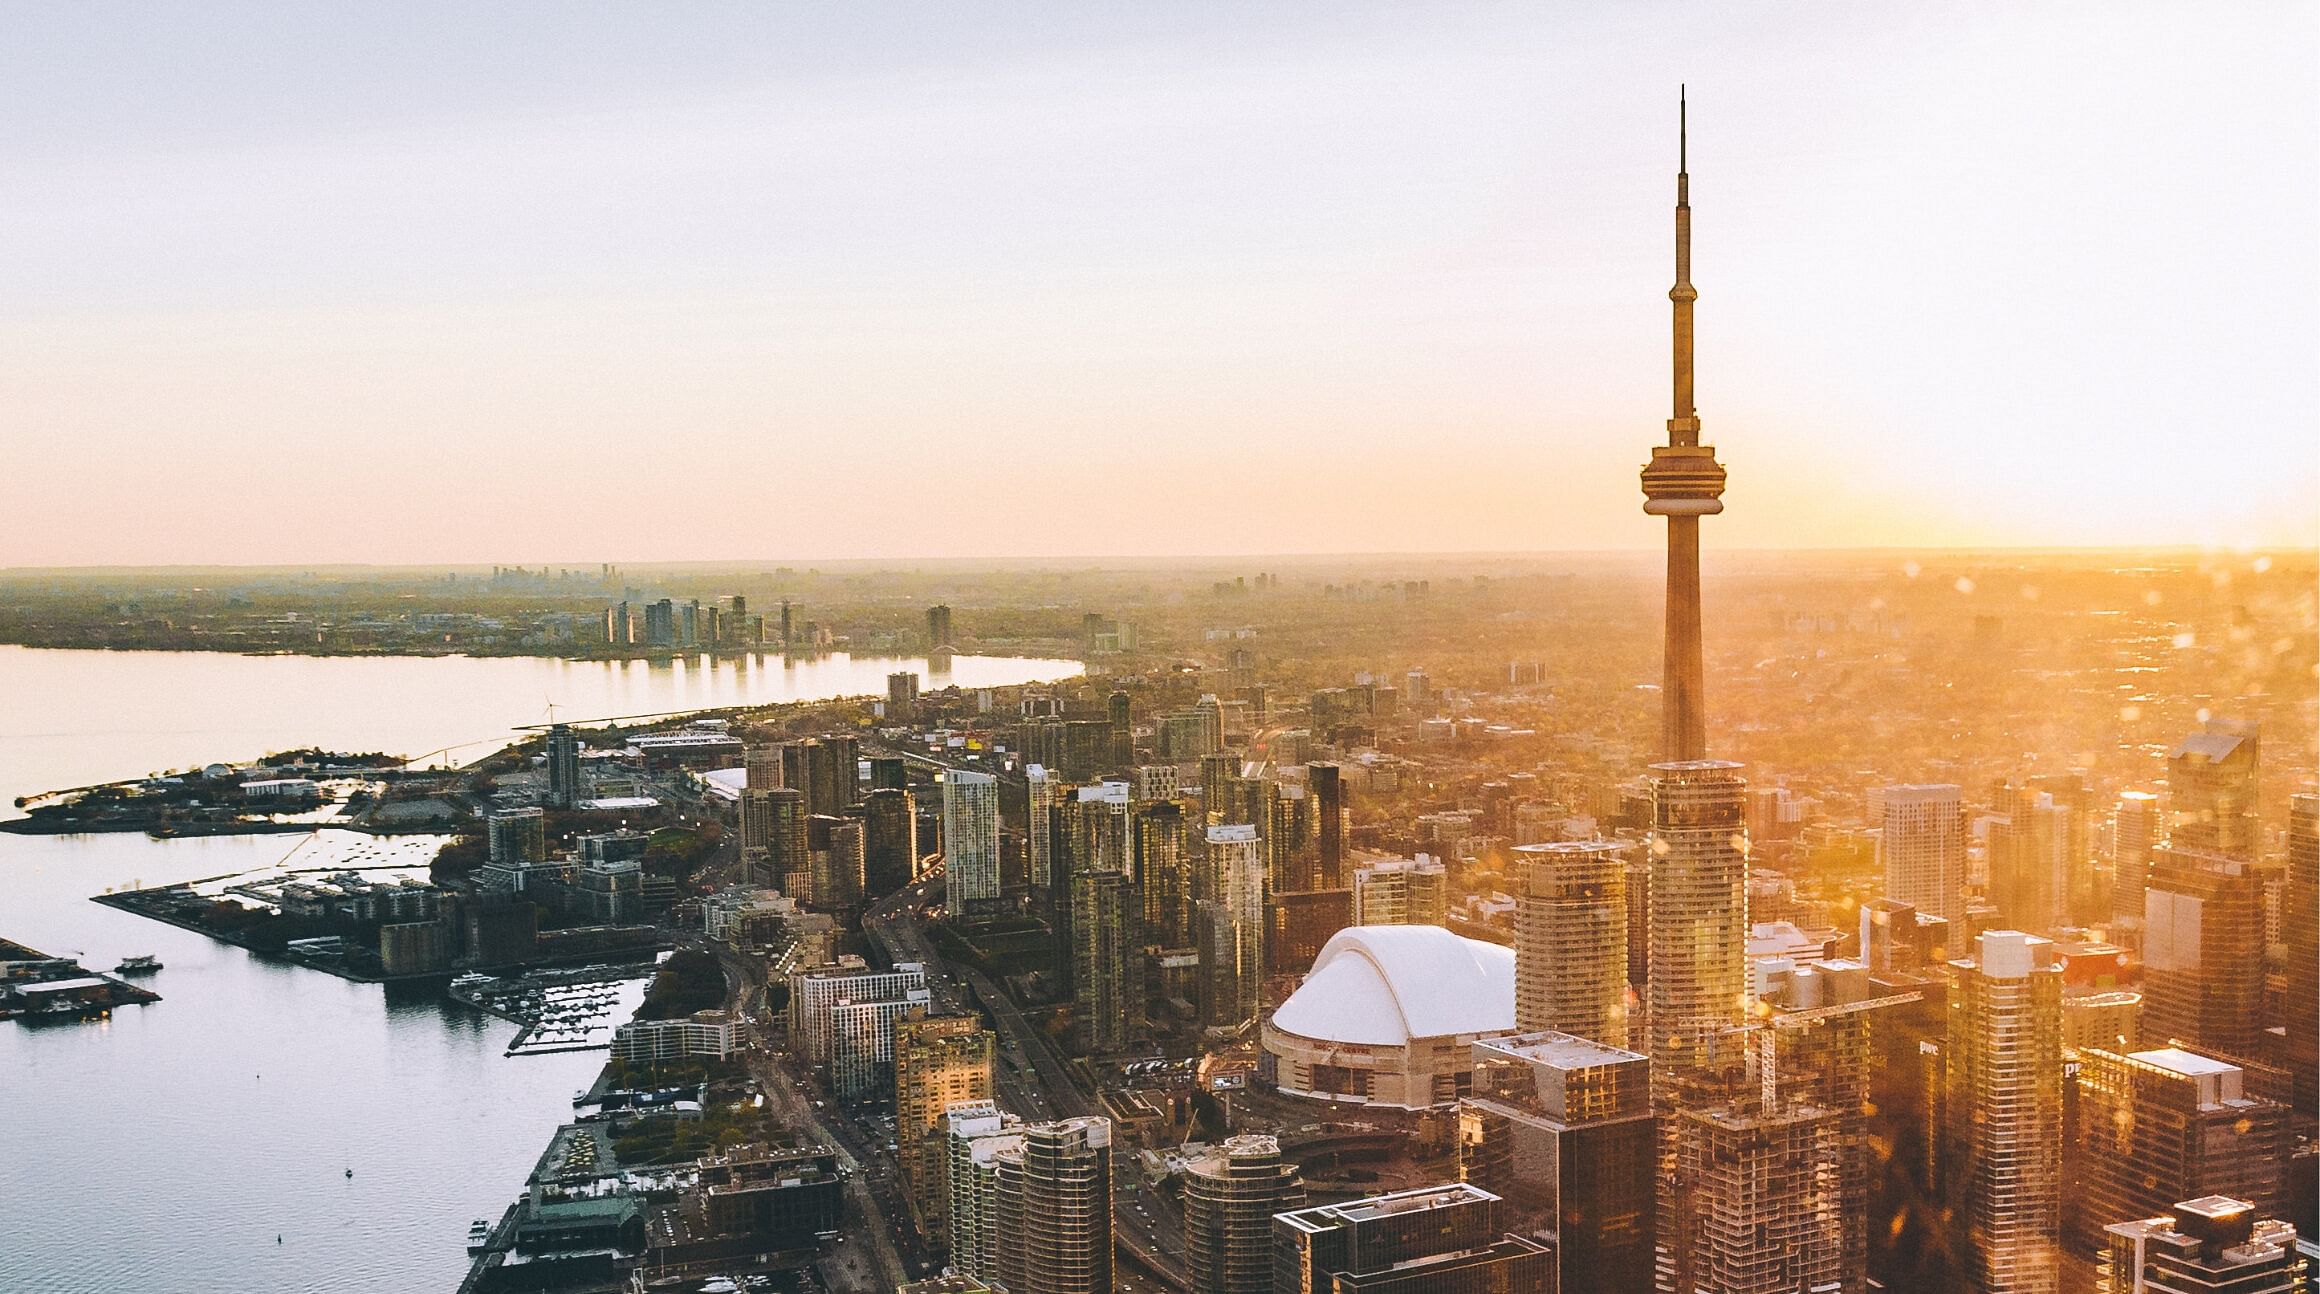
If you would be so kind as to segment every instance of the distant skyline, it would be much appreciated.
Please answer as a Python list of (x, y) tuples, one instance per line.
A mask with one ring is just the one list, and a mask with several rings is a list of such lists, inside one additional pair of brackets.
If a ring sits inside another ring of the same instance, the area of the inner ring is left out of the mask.
[(0, 565), (401, 565), (1653, 549), (1665, 527), (1642, 513), (1636, 471), (1665, 433), (1677, 83), (1689, 82), (1701, 418), (1731, 481), (1707, 551), (1833, 547), (2310, 546), (2320, 534), (2320, 252), (2306, 229), (2320, 199), (2320, 9), (2286, 4), (1897, 7), (1192, 6), (1085, 13), (1026, 6), (207, 6), (196, 9), (16, 8), (0, 32)]

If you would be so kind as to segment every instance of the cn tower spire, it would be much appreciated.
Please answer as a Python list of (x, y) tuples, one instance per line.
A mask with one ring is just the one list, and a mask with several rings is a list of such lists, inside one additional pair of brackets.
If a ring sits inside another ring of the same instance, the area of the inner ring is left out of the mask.
[(1705, 757), (1704, 677), (1699, 580), (1699, 517), (1721, 513), (1725, 474), (1711, 447), (1700, 444), (1700, 423), (1694, 401), (1694, 304), (1698, 295), (1690, 280), (1691, 211), (1688, 199), (1688, 104), (1679, 91), (1679, 165), (1675, 214), (1675, 283), (1668, 293), (1672, 304), (1672, 415), (1666, 423), (1667, 445), (1656, 446), (1641, 476), (1648, 514), (1667, 517), (1669, 525), (1663, 663), (1661, 760), (1690, 761)]

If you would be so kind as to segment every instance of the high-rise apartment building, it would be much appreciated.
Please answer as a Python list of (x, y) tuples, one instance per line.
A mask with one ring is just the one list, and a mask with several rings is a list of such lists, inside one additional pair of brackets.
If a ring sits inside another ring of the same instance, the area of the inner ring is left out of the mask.
[(867, 792), (860, 807), (864, 832), (865, 864), (865, 897), (876, 900), (911, 884), (918, 860), (916, 799), (908, 789), (881, 787)]
[(536, 807), (490, 813), (485, 818), (488, 861), (493, 864), (510, 865), (545, 861), (547, 853), (547, 839), (544, 813)]
[(1056, 879), (1053, 860), (1058, 786), (1043, 764), (1033, 763), (1025, 768), (1027, 793), (1026, 834), (1026, 859), (1027, 881), (1035, 893), (1044, 895), (1054, 892)]
[(1300, 1207), (1304, 1201), (1295, 1164), (1284, 1160), (1277, 1140), (1269, 1135), (1232, 1136), (1188, 1164), (1183, 1179), (1186, 1254), (1193, 1294), (1271, 1294), (1273, 1287), (1272, 1216)]
[(2311, 1294), (2306, 1255), (2300, 1251), (2294, 1226), (2276, 1218), (2259, 1218), (2252, 1203), (2219, 1195), (2179, 1202), (2165, 1215), (2108, 1226), (2107, 1249), (2096, 1287), (2099, 1294)]
[(2282, 908), (2282, 941), (2286, 950), (2286, 990), (2283, 1003), (2286, 1040), (2286, 1064), (2291, 1076), (2294, 1107), (2307, 1119), (2320, 1112), (2320, 971), (2320, 866), (2320, 792), (2306, 791), (2291, 797)]
[(863, 820), (851, 817), (815, 816), (808, 819), (808, 846), (812, 862), (810, 901), (817, 908), (832, 911), (848, 911), (859, 907), (864, 896), (867, 850)]
[(1204, 899), (1201, 906), (1202, 1023), (1215, 1030), (1235, 1030), (1254, 1018), (1260, 1009), (1264, 966), (1263, 941), (1266, 925), (1264, 871), (1256, 827), (1244, 823), (1209, 827), (1206, 834)]
[(1111, 769), (1124, 770), (1133, 766), (1135, 758), (1133, 731), (1133, 700), (1128, 692), (1115, 690), (1107, 699), (1107, 721), (1109, 729), (1109, 750), (1105, 762)]
[(2252, 860), (2258, 851), (2260, 826), (2257, 813), (2260, 736), (2256, 723), (2212, 718), (2170, 750), (2168, 757), (2168, 844), (2192, 848)]
[(1653, 1283), (1654, 1131), (1647, 1057), (1566, 1033), (1529, 1032), (1475, 1042), (1472, 1094), (1459, 1102), (1461, 1179), (1503, 1199), (1506, 1226), (1520, 1234), (1551, 1239), (1551, 1280), (1539, 1288), (1607, 1294), (1647, 1294)]
[(2097, 1262), (2107, 1243), (2106, 1228), (2116, 1220), (2154, 1216), (2180, 1200), (2222, 1194), (2250, 1201), (2261, 1215), (2279, 1216), (2284, 1208), (2290, 1133), (2286, 1107), (2248, 1092), (2242, 1067), (2181, 1049), (2166, 1048), (2130, 1053), (2090, 1047), (2077, 1053), (2074, 1143), (2064, 1160), (2077, 1162), (2064, 1219), (2069, 1240), (2084, 1262)]
[(1519, 845), (1513, 852), (1511, 887), (1515, 891), (1516, 1023), (1524, 1033), (1551, 1031), (1585, 1038), (1608, 1047), (1624, 1048), (1630, 1040), (1627, 1001), (1627, 847), (1613, 840)]
[(1988, 893), (2001, 919), (2024, 932), (2052, 931), (2069, 924), (2069, 880), (2072, 828), (2070, 811), (2051, 794), (2026, 783), (2010, 782), (1994, 790), (1994, 806), (1998, 814), (1987, 828)]
[(1355, 925), (1444, 925), (1448, 911), (1448, 877), (1443, 862), (1421, 854), (1417, 859), (1375, 859), (1355, 866), (1352, 881)]
[(1259, 784), (1267, 790), (1261, 829), (1272, 888), (1279, 890), (1311, 890), (1318, 875), (1317, 802), (1306, 785), (1294, 782), (1268, 782)]
[(1074, 871), (1069, 881), (1073, 999), (1081, 1043), (1091, 1054), (1112, 1054), (1124, 1050), (1133, 1036), (1143, 1001), (1139, 958), (1136, 954), (1143, 913), (1134, 878), (1121, 871)]
[(1185, 836), (1185, 817), (1181, 805), (1172, 799), (1136, 803), (1133, 818), (1135, 872), (1143, 907), (1143, 942), (1168, 949), (1192, 946), (1195, 878)]
[(745, 857), (753, 850), (762, 863), (751, 863), (753, 879), (781, 888), (784, 893), (802, 900), (811, 896), (812, 866), (806, 799), (801, 792), (784, 786), (765, 790), (744, 790), (742, 815)]
[(2144, 896), (2151, 851), (2161, 838), (2159, 800), (2155, 794), (2139, 791), (2122, 792), (2113, 808), (2107, 836), (2107, 849), (2112, 880), (2112, 919), (2140, 926), (2144, 913)]
[(568, 724), (552, 724), (545, 743), (546, 765), (549, 781), (549, 802), (554, 808), (571, 809), (582, 794), (579, 757), (580, 741)]
[(751, 790), (768, 790), (783, 786), (783, 746), (769, 743), (749, 746), (744, 753), (744, 788)]
[(1952, 784), (1895, 785), (1883, 789), (1883, 813), (1879, 852), (1885, 878), (1885, 896), (1927, 914), (1954, 921), (1963, 917), (1968, 832), (1961, 788)]
[(2142, 1036), (2156, 1044), (2176, 1043), (2237, 1057), (2255, 1056), (2263, 1034), (2264, 882), (2253, 860), (2209, 848), (2171, 844), (2154, 849), (2145, 895)]
[(944, 603), (928, 607), (926, 614), (928, 647), (931, 652), (949, 651), (955, 644), (952, 608)]
[(992, 1099), (996, 1036), (982, 1027), (978, 1016), (907, 1013), (895, 1023), (894, 1056), (897, 1157), (903, 1197), (915, 1214), (922, 1233), (939, 1245), (947, 1239), (948, 1195), (945, 1112), (966, 1102), (987, 1102)]
[(1746, 786), (1738, 764), (1727, 761), (1693, 760), (1651, 765), (1651, 879), (1648, 1044), (1658, 1126), (1655, 1288), (1673, 1292), (1684, 1262), (1675, 1242), (1683, 1236), (1679, 1187), (1681, 1113), (1721, 1099), (1730, 1065), (1716, 1054), (1719, 1040), (1743, 1023), (1746, 1006), (1747, 869)]
[(1065, 801), (1065, 829), (1064, 844), (1069, 872), (1100, 871), (1132, 874), (1131, 833), (1132, 799), (1125, 781), (1107, 781), (1096, 785), (1080, 787)]
[(2063, 977), (2048, 940), (2016, 931), (1996, 930), (1978, 936), (1975, 957), (1951, 962), (1950, 1025), (1945, 1053), (1942, 1171), (1959, 1229), (1963, 1264), (1959, 1287), (1973, 1294), (2054, 1294), (2058, 1286), (2063, 1080), (2061, 1046)]
[(997, 779), (991, 775), (952, 769), (943, 773), (942, 828), (946, 883), (945, 911), (954, 916), (986, 914), (996, 909), (1002, 896), (1000, 863), (999, 798)]
[(912, 671), (899, 671), (888, 674), (885, 716), (889, 721), (906, 722), (914, 719), (921, 690), (920, 677)]
[(1332, 889), (1345, 887), (1346, 836), (1348, 804), (1341, 766), (1334, 763), (1307, 764), (1307, 785), (1315, 801), (1316, 873), (1312, 889)]
[(1022, 1121), (1001, 1111), (991, 1100), (972, 1100), (948, 1106), (943, 1115), (947, 1204), (945, 1209), (950, 1264), (955, 1270), (992, 1283), (1000, 1280), (1001, 1253), (999, 1160), (1003, 1153), (1020, 1154)]
[(1088, 1116), (1022, 1126), (1019, 1145), (996, 1151), (999, 1282), (1012, 1294), (1113, 1294), (1113, 1193), (1110, 1120)]
[(861, 763), (859, 738), (849, 733), (839, 733), (821, 737), (818, 742), (824, 752), (821, 763), (816, 768), (817, 781), (827, 781), (826, 803), (828, 807), (823, 811), (833, 815), (841, 814), (859, 802), (861, 794)]
[[(899, 963), (890, 971), (873, 971), (861, 958), (848, 956), (835, 963), (797, 969), (789, 976), (788, 1028), (790, 1045), (811, 1063), (828, 1064), (838, 1041), (829, 1017), (832, 1010), (848, 1004), (867, 1002), (906, 1002), (911, 993), (926, 989), (924, 967), (916, 963)], [(891, 1036), (885, 1058), (891, 1059)]]
[(1273, 1218), (1274, 1294), (1506, 1294), (1543, 1289), (1550, 1265), (1549, 1251), (1537, 1241), (1506, 1234), (1499, 1218), (1499, 1197), (1462, 1181), (1282, 1213)]
[(1746, 785), (1736, 762), (1704, 760), (1651, 766), (1653, 829), (1648, 845), (1652, 860), (1649, 1021), (1654, 1083), (1663, 1107), (1708, 1062), (1711, 1038), (1742, 1023), (1747, 985), (1745, 948), (1749, 926), (1746, 889), (1748, 844), (1744, 825)]

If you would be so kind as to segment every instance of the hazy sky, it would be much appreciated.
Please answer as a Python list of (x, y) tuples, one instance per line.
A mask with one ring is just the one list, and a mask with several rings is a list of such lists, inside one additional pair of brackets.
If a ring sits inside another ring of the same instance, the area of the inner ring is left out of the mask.
[(1701, 412), (1733, 482), (1711, 546), (2308, 543), (2320, 530), (2318, 6), (2292, 4), (1502, 5), (490, 4), (10, 5), (0, 29), (0, 565), (175, 562), (471, 561), (1597, 548), (1657, 545), (1635, 474), (1664, 428), (1676, 83), (1691, 83)]

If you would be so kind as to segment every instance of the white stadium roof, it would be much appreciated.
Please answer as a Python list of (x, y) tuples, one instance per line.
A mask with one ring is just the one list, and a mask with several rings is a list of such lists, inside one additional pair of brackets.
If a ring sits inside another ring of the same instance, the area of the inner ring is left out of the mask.
[(1514, 953), (1508, 948), (1460, 936), (1436, 925), (1372, 925), (1342, 929), (1323, 947), (1306, 982), (1275, 1012), (1272, 1022), (1277, 1030), (1313, 1040), (1375, 1046), (1400, 1046), (1415, 1038), (1503, 1032), (1514, 1029)]

